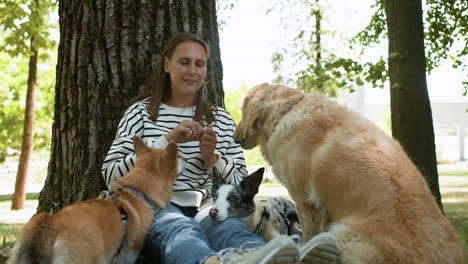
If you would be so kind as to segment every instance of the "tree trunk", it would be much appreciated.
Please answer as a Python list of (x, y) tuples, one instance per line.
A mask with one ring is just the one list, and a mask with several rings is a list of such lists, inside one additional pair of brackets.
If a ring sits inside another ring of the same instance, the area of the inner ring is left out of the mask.
[(426, 60), (424, 46), (424, 34), (423, 27), (422, 6), (421, 1), (393, 0), (395, 1), (384, 1), (388, 28), (389, 50), (389, 65), (392, 131), (393, 135), (400, 143), (426, 179), (433, 195), (442, 211), (441, 197), (439, 188), (433, 124), (432, 115), (426, 80)]
[[(316, 76), (319, 77), (322, 73), (320, 72), (321, 66), (322, 55), (321, 34), (321, 20), (322, 22), (321, 8), (319, 4), (319, 0), (316, 0), (316, 6), (314, 11), (315, 21), (315, 44), (314, 42), (316, 52), (315, 63), (316, 70), (315, 71)], [(320, 77), (320, 81), (318, 83), (317, 87), (318, 91), (323, 92), (325, 92), (324, 87), (323, 78)]]
[(212, 54), (208, 62), (207, 84), (207, 97), (210, 102), (223, 106), (224, 96), (222, 85), (222, 67), (220, 58), (219, 41), (216, 17), (215, 0), (137, 0), (107, 1), (101, 0), (91, 1), (69, 0), (59, 2), (59, 19), (61, 39), (59, 44), (52, 147), (46, 182), (40, 194), (38, 212), (54, 212), (69, 204), (98, 196), (99, 192), (106, 188), (101, 173), (101, 165), (115, 136), (118, 123), (124, 112), (143, 92), (139, 85), (154, 69), (159, 60), (166, 41), (173, 32), (186, 31), (196, 33), (208, 42)]
[(38, 50), (33, 47), (34, 38), (31, 38), (31, 53), (29, 63), (29, 70), (28, 77), (24, 124), (22, 141), (22, 145), (18, 168), (15, 185), (15, 190), (13, 195), (11, 209), (14, 210), (19, 210), (24, 208), (24, 202), (26, 197), (25, 188), (28, 172), (30, 159), (33, 148), (33, 137), (35, 110), (35, 96), (37, 88), (37, 74)]

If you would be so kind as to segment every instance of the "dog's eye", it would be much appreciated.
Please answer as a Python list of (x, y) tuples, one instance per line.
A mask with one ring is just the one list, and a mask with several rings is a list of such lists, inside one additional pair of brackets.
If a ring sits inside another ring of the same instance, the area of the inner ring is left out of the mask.
[(238, 198), (236, 196), (232, 195), (231, 195), (227, 197), (227, 200), (231, 202), (234, 202), (238, 200)]
[(227, 199), (232, 207), (234, 208), (238, 208), (241, 207), (241, 199), (239, 197), (235, 196), (228, 196)]

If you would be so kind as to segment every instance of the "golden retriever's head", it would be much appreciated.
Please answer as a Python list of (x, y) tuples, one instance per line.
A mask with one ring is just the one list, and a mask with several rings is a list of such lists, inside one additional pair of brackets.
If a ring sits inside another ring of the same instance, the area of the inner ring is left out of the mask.
[(244, 99), (242, 107), (242, 117), (234, 133), (234, 140), (238, 143), (245, 149), (250, 149), (261, 143), (271, 134), (273, 127), (281, 117), (282, 111), (282, 107), (287, 103), (289, 98), (293, 95), (301, 94), (299, 91), (285, 86), (277, 85), (271, 85), (264, 83), (254, 87), (249, 91)]

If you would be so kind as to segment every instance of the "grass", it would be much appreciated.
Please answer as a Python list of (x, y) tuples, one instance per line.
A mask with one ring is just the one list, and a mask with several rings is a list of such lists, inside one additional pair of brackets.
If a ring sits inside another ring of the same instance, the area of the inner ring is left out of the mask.
[[(465, 251), (465, 258), (468, 262), (468, 170), (461, 170), (439, 171), (440, 176), (439, 181), (442, 194), (445, 213), (459, 236), (464, 241)], [(26, 199), (24, 210), (14, 212), (10, 210), (12, 195), (0, 195), (0, 249), (12, 245), (25, 221), (34, 213), (37, 206), (38, 193), (28, 193)], [(261, 185), (259, 197), (278, 196), (288, 196), (287, 191), (280, 184), (270, 181)], [(4, 263), (6, 259), (0, 255), (0, 264)]]

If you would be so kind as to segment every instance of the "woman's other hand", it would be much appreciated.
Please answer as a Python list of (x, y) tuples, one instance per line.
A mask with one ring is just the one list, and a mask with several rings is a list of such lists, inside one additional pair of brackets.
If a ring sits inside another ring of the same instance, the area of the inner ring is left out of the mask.
[(214, 153), (215, 148), (216, 150), (217, 141), (217, 137), (211, 125), (208, 126), (204, 128), (203, 128), (200, 140), (200, 144), (199, 146), (201, 154), (201, 157), (205, 164), (205, 168), (210, 168), (215, 164), (218, 159), (218, 155)]
[(173, 141), (177, 143), (183, 143), (191, 141), (198, 141), (201, 139), (203, 132), (203, 127), (198, 122), (190, 120), (184, 120), (180, 123), (172, 130), (165, 136), (167, 141)]

